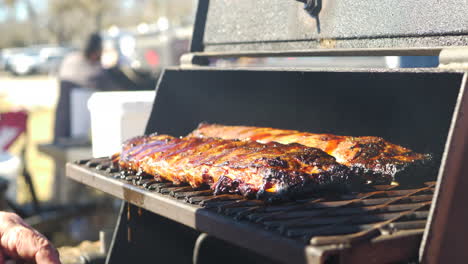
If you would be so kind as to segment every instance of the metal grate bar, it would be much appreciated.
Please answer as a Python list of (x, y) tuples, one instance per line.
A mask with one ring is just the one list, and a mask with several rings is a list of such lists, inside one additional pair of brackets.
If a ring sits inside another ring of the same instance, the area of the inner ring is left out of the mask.
[[(381, 208), (377, 210), (373, 207), (357, 207), (345, 208), (332, 212), (327, 215), (329, 217), (321, 217), (325, 219), (330, 219), (339, 218), (343, 216), (352, 215), (359, 215), (373, 213), (382, 213), (399, 212), (409, 210), (426, 203), (414, 203), (412, 204), (406, 204), (390, 205), (386, 207)], [(270, 228), (275, 228), (293, 226), (292, 227), (313, 225), (313, 222), (310, 221), (298, 222), (296, 218), (292, 220), (281, 218), (277, 219), (263, 222), (264, 225)], [(321, 219), (316, 217), (324, 213), (317, 211), (306, 211), (290, 212), (295, 214), (290, 217), (293, 218), (296, 216), (302, 219), (309, 219), (313, 217), (316, 219)]]
[[(391, 204), (401, 201), (406, 198), (417, 193), (425, 191), (431, 187), (426, 187), (424, 188), (418, 189), (408, 193), (405, 195), (396, 197), (389, 200), (381, 204), (376, 205), (371, 207), (367, 212), (368, 213), (377, 211), (390, 205)], [(332, 208), (320, 211), (314, 216), (317, 216), (333, 214), (342, 209), (341, 207), (336, 207), (338, 208)], [(298, 224), (302, 222), (303, 221), (307, 221), (309, 217), (305, 217), (303, 218), (299, 218), (288, 223), (293, 224)], [(354, 215), (347, 218), (340, 218), (340, 222), (338, 223), (345, 223), (348, 221), (352, 220), (355, 216)], [(345, 205), (350, 205), (353, 203), (358, 202), (363, 199), (365, 199), (365, 197), (364, 197), (358, 200), (354, 200), (353, 201)], [(343, 207), (345, 206), (344, 204)]]
[[(289, 228), (284, 232), (289, 236), (303, 236), (310, 235), (311, 237), (317, 235), (314, 231), (320, 232), (326, 230), (331, 230), (333, 233), (336, 226), (351, 225), (358, 225), (375, 223), (379, 224), (383, 221), (386, 221), (405, 216), (410, 219), (420, 220), (421, 219), (425, 219), (428, 215), (428, 211), (417, 212), (413, 212), (411, 210), (400, 213), (375, 214), (369, 215), (359, 215), (355, 217), (351, 220), (345, 222), (338, 218), (316, 218), (310, 219), (306, 224), (305, 222), (303, 226), (299, 225), (292, 227), (294, 228)], [(415, 208), (422, 208), (426, 206), (423, 205)], [(302, 233), (298, 232), (300, 229)]]
[[(359, 241), (365, 239), (369, 239), (377, 236), (381, 234), (380, 229), (391, 223), (404, 217), (411, 217), (411, 214), (415, 213), (416, 211), (428, 206), (430, 203), (429, 201), (427, 204), (420, 206), (406, 212), (397, 215), (391, 218), (386, 221), (376, 224), (371, 229), (353, 234), (349, 235), (332, 236), (328, 236), (314, 237), (307, 235), (303, 238), (310, 239), (310, 244), (318, 246), (319, 245), (323, 245), (339, 243), (339, 244), (346, 243), (351, 243)], [(424, 218), (427, 218), (428, 212), (424, 212)], [(328, 227), (329, 228), (333, 228), (333, 225)]]

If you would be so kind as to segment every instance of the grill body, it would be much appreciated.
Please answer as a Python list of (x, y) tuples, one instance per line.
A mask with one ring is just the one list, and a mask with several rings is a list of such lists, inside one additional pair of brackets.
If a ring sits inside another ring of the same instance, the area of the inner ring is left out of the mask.
[[(430, 210), (436, 183), (423, 183), (436, 180), (444, 154), (447, 140), (456, 119), (459, 99), (464, 93), (463, 81), (466, 73), (431, 70), (319, 71), (283, 69), (192, 69), (168, 68), (158, 83), (154, 106), (145, 133), (155, 132), (183, 136), (203, 121), (235, 125), (254, 125), (349, 135), (377, 135), (420, 152), (429, 152), (435, 156), (434, 165), (427, 170), (399, 179), (401, 187), (381, 186), (364, 193), (318, 200), (302, 201), (277, 207), (265, 205), (258, 201), (245, 201), (237, 196), (212, 197), (207, 191), (196, 192), (187, 187), (159, 185), (133, 175), (121, 175), (116, 172), (106, 172), (109, 161), (105, 159), (68, 165), (68, 176), (127, 201), (122, 211), (111, 257), (115, 261), (127, 258), (145, 260), (156, 254), (161, 259), (184, 262), (193, 257), (192, 250), (206, 253), (194, 254), (206, 262), (219, 260), (218, 254), (228, 256), (225, 261), (240, 262), (235, 256), (245, 259), (254, 259), (254, 263), (270, 262), (317, 263), (334, 262), (357, 263), (371, 259), (376, 263), (415, 259)], [(201, 231), (213, 237), (202, 243), (196, 243)], [(152, 213), (158, 214), (181, 224), (170, 222)]]
[[(263, 204), (259, 201), (245, 201), (235, 196), (212, 197), (209, 191), (197, 192), (186, 187), (162, 185), (131, 175), (121, 175), (114, 171), (106, 172), (109, 160), (101, 159), (67, 165), (67, 176), (125, 200), (117, 226), (113, 248), (107, 263), (119, 263), (157, 261), (187, 263), (192, 259), (198, 263), (274, 263), (383, 263), (416, 260), (423, 235), (420, 257), (423, 261), (438, 263), (442, 259), (465, 260), (464, 250), (447, 248), (452, 237), (462, 246), (464, 225), (468, 219), (459, 202), (465, 200), (463, 178), (465, 150), (465, 138), (468, 133), (464, 112), (468, 111), (466, 104), (467, 72), (450, 68), (422, 70), (355, 69), (245, 68), (216, 68), (207, 66), (211, 58), (242, 57), (377, 55), (438, 55), (453, 46), (468, 47), (466, 6), (450, 0), (410, 1), (370, 0), (348, 1), (314, 1), (322, 7), (309, 14), (300, 1), (270, 0), (199, 0), (190, 54), (181, 57), (181, 66), (166, 69), (159, 79), (155, 101), (146, 131), (184, 136), (203, 121), (232, 125), (247, 125), (356, 136), (379, 136), (422, 153), (432, 153), (435, 162), (425, 170), (412, 172), (399, 179), (400, 187), (381, 186), (360, 194), (299, 202), (275, 207)], [(447, 61), (452, 61), (452, 51)]]

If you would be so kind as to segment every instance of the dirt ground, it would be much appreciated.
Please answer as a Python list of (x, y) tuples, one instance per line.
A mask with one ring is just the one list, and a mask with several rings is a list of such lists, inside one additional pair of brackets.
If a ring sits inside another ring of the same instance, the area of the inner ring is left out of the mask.
[[(54, 168), (52, 160), (47, 156), (38, 152), (37, 145), (50, 142), (52, 139), (55, 107), (58, 96), (58, 83), (56, 78), (48, 76), (37, 76), (17, 77), (4, 73), (0, 73), (0, 112), (13, 111), (11, 110), (23, 109), (27, 110), (29, 114), (28, 127), (29, 144), (27, 150), (27, 161), (39, 199), (43, 201), (47, 200), (52, 196), (51, 192), (52, 188)], [(20, 178), (18, 182), (17, 194), (18, 202), (23, 203), (30, 200), (30, 196), (24, 183)], [(19, 155), (21, 149), (24, 143), (25, 136), (23, 136), (11, 147), (10, 152), (15, 155)]]

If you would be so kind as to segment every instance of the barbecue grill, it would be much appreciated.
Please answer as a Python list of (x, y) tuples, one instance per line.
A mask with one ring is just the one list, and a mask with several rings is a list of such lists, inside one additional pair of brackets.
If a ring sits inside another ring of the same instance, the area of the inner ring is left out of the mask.
[[(359, 193), (332, 194), (279, 204), (270, 204), (257, 200), (246, 200), (237, 195), (213, 195), (210, 190), (195, 190), (189, 187), (155, 182), (152, 178), (120, 172), (112, 166), (108, 158), (83, 160), (67, 165), (67, 176), (124, 200), (107, 263), (147, 262), (204, 263), (389, 263), (421, 260), (430, 263), (464, 261), (468, 256), (462, 246), (466, 241), (468, 213), (463, 210), (464, 190), (468, 185), (463, 178), (466, 136), (468, 127), (464, 114), (468, 109), (465, 91), (467, 85), (468, 5), (453, 6), (454, 2), (431, 0), (422, 5), (415, 1), (314, 1), (252, 0), (232, 1), (213, 0), (199, 2), (191, 50), (181, 58), (181, 66), (166, 68), (157, 85), (155, 102), (146, 130), (147, 134), (155, 132), (177, 136), (185, 136), (202, 121), (232, 125), (249, 125), (358, 136), (369, 135), (378, 136), (421, 153), (432, 153), (435, 162), (425, 170), (416, 170), (408, 177), (398, 179), (399, 185), (371, 186)], [(344, 55), (440, 55), (441, 68), (433, 69), (336, 69), (211, 67), (208, 62), (214, 58), (247, 56), (252, 57)]]

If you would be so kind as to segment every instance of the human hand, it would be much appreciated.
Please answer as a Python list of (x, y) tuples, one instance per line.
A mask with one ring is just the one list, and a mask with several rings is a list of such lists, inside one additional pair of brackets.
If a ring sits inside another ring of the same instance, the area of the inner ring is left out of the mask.
[(5, 263), (6, 256), (19, 260), (29, 262), (40, 264), (60, 264), (59, 256), (58, 252), (48, 240), (41, 234), (28, 225), (26, 222), (17, 215), (13, 213), (4, 212), (0, 212), (0, 264)]

